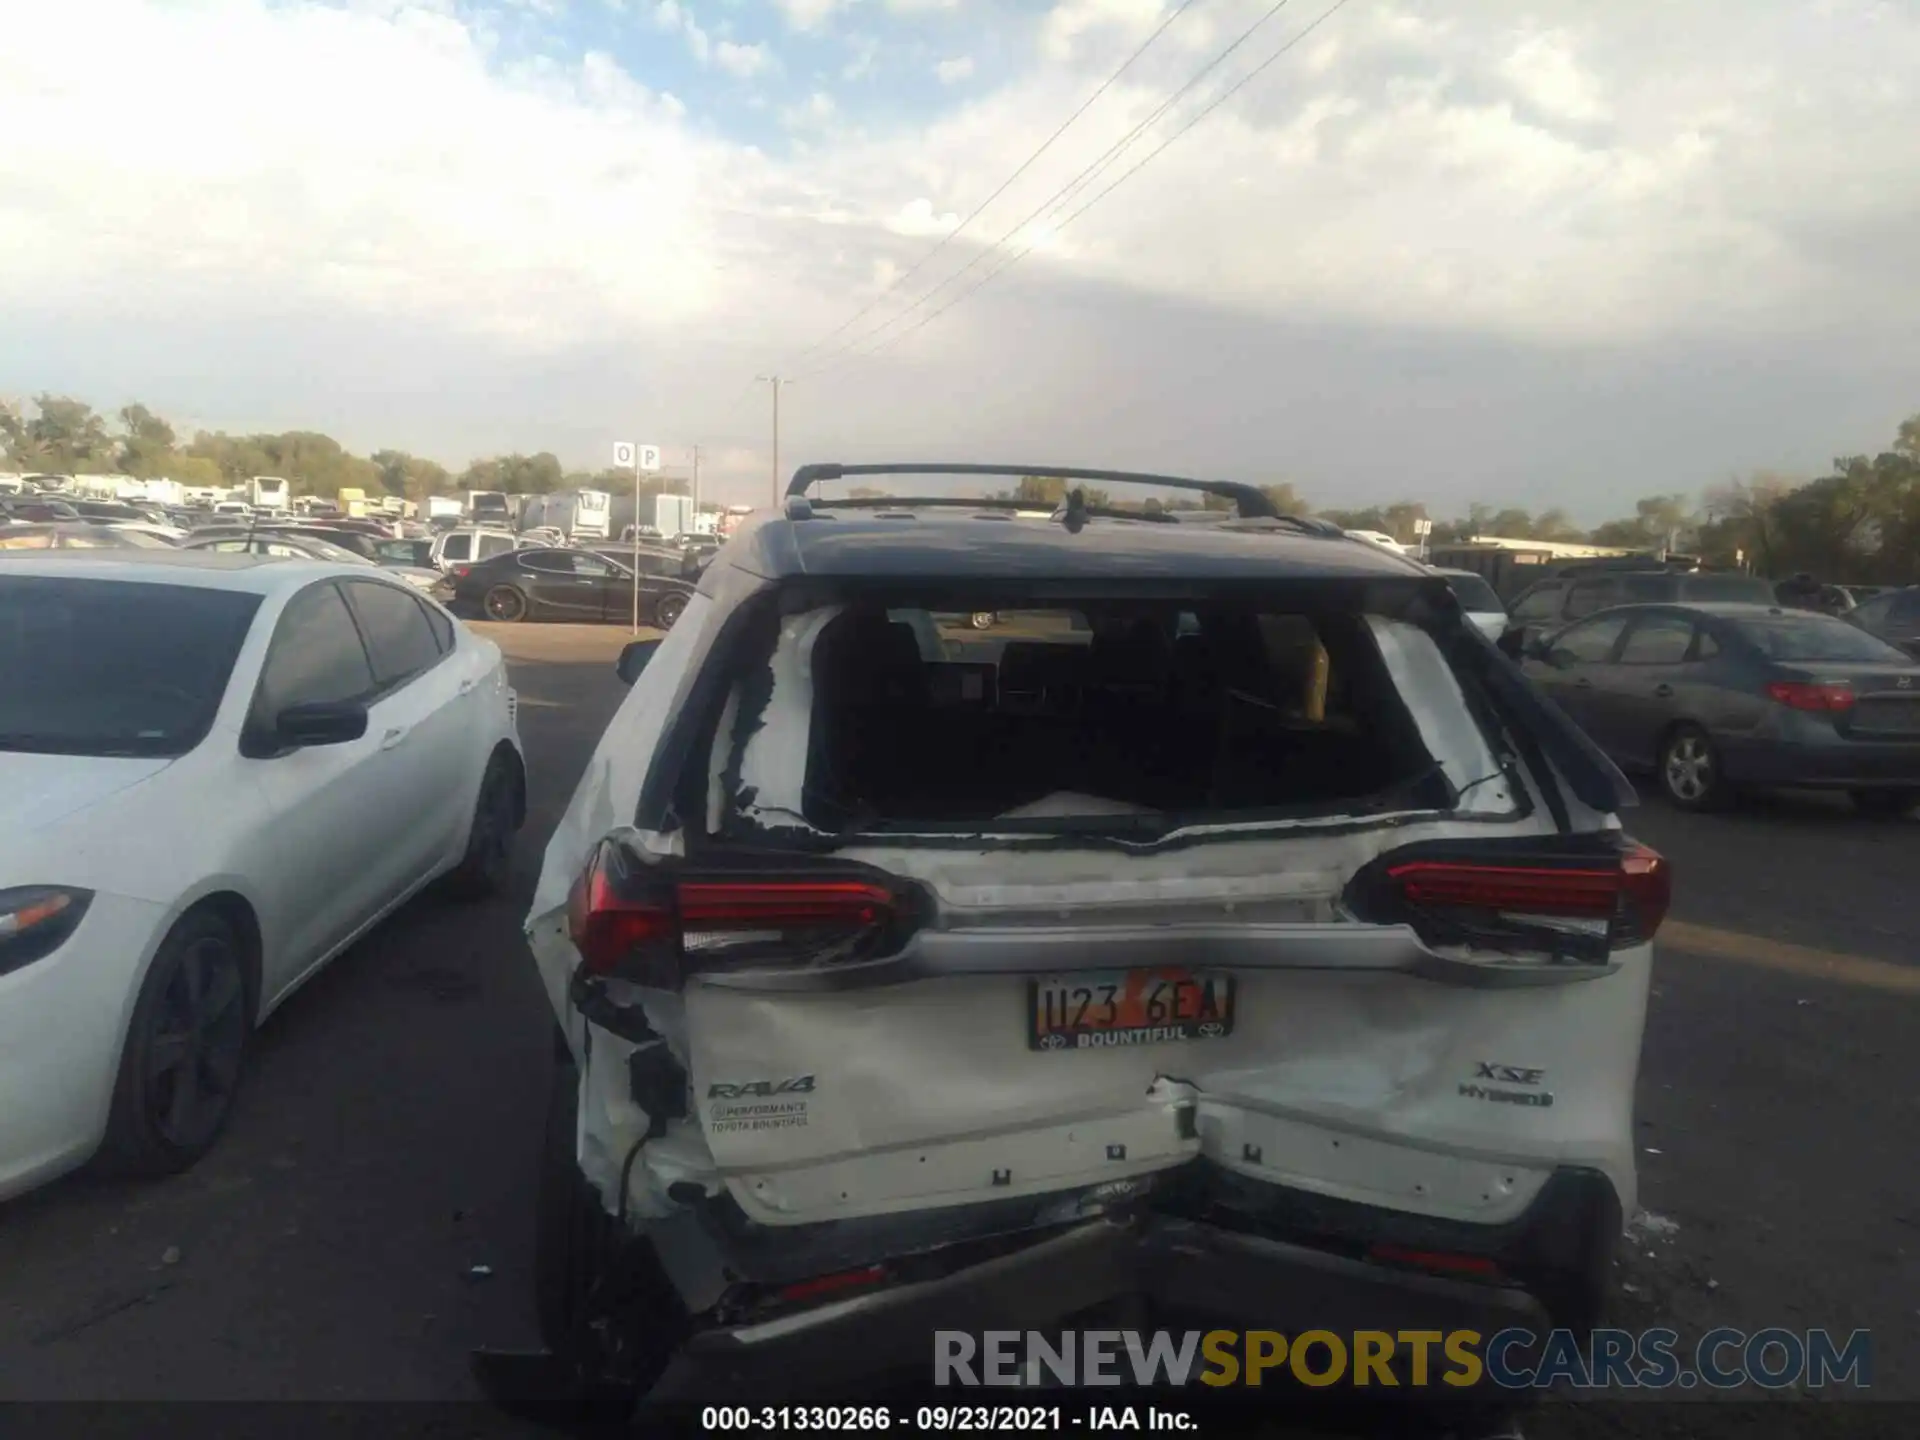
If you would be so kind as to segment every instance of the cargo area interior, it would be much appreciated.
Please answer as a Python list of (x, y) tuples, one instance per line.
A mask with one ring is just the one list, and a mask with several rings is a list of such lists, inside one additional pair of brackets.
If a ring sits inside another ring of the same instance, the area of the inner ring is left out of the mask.
[(944, 639), (927, 612), (854, 606), (833, 619), (815, 640), (805, 811), (808, 822), (832, 833), (909, 821), (927, 823), (1356, 807), (1390, 794), (1399, 805), (1446, 807), (1454, 798), (1402, 697), (1365, 616), (1352, 613), (1269, 613), (1249, 608), (1192, 609), (1118, 603), (1012, 612), (997, 631)]

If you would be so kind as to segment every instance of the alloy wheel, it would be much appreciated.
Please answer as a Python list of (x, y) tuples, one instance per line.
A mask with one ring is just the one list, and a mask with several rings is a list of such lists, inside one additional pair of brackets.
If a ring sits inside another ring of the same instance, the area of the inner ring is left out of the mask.
[(244, 975), (239, 953), (222, 938), (209, 935), (196, 938), (184, 951), (156, 1009), (145, 1047), (148, 1117), (155, 1131), (172, 1145), (189, 1152), (205, 1145), (223, 1122), (237, 1089), (247, 1034)]

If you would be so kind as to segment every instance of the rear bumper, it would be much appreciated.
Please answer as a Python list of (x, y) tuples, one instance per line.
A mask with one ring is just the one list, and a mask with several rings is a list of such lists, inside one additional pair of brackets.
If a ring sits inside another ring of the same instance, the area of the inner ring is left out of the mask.
[[(904, 1284), (764, 1322), (698, 1330), (689, 1338), (648, 1396), (649, 1404), (677, 1404), (726, 1397), (728, 1402), (850, 1393), (883, 1375), (922, 1387), (933, 1382), (937, 1332), (1038, 1331), (1057, 1344), (1060, 1330), (1120, 1326), (1144, 1330), (1271, 1330), (1285, 1334), (1472, 1330), (1484, 1338), (1515, 1327), (1538, 1334), (1592, 1317), (1561, 1316), (1544, 1292), (1598, 1286), (1608, 1267), (1621, 1216), (1610, 1185), (1592, 1171), (1559, 1172), (1523, 1217), (1496, 1228), (1439, 1222), (1336, 1202), (1313, 1202), (1301, 1213), (1291, 1192), (1267, 1192), (1279, 1204), (1258, 1217), (1264, 1230), (1288, 1210), (1313, 1216), (1314, 1241), (1241, 1228), (1256, 1217), (1243, 1212), (1234, 1229), (1186, 1214), (1155, 1212), (1103, 1217), (1057, 1231), (1015, 1250), (919, 1283)], [(1500, 1266), (1507, 1283), (1446, 1277), (1359, 1258), (1364, 1245), (1375, 1241), (1487, 1257)]]
[(1722, 737), (1719, 741), (1727, 776), (1734, 783), (1763, 787), (1848, 789), (1907, 784), (1920, 789), (1920, 741), (1868, 741), (1835, 739), (1831, 744), (1809, 745)]

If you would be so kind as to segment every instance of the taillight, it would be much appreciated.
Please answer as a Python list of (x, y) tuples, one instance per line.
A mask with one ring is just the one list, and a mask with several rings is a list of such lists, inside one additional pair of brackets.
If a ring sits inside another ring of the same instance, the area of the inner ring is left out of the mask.
[(1384, 1263), (1405, 1266), (1439, 1274), (1474, 1275), (1495, 1279), (1501, 1273), (1497, 1263), (1487, 1257), (1415, 1249), (1385, 1242), (1371, 1244), (1366, 1252), (1369, 1259)]
[(569, 902), (569, 930), (586, 972), (659, 988), (676, 988), (688, 973), (725, 969), (828, 965), (865, 959), (899, 935), (906, 913), (905, 899), (878, 877), (851, 873), (739, 875), (676, 874), (643, 864), (615, 842), (601, 845), (573, 887)]
[(1671, 873), (1662, 856), (1640, 843), (1611, 841), (1583, 847), (1583, 851), (1536, 857), (1510, 851), (1484, 858), (1444, 853), (1385, 857), (1379, 870), (1357, 877), (1350, 903), (1361, 919), (1408, 923), (1431, 944), (1454, 944), (1575, 961), (1602, 962), (1611, 951), (1651, 940), (1665, 918), (1671, 899)]
[(1790, 708), (1806, 712), (1829, 713), (1849, 710), (1855, 702), (1855, 693), (1849, 684), (1831, 684), (1800, 682), (1778, 681), (1767, 683), (1765, 690), (1768, 697)]
[(888, 1274), (883, 1266), (875, 1265), (855, 1270), (816, 1277), (783, 1286), (775, 1293), (778, 1300), (791, 1303), (818, 1300), (852, 1290), (865, 1289), (885, 1282)]
[(450, 573), (455, 579), (463, 579), (468, 577), (471, 573), (472, 566), (463, 565), (453, 567)]

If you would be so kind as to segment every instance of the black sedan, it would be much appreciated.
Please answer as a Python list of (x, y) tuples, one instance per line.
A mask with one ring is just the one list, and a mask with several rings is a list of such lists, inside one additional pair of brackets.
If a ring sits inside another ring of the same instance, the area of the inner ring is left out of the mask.
[(641, 623), (667, 630), (677, 621), (693, 592), (693, 584), (675, 574), (634, 574), (629, 553), (625, 563), (609, 554), (562, 548), (530, 548), (506, 552), (479, 563), (455, 565), (450, 573), (454, 607), (498, 621), (553, 620), (625, 622), (632, 616), (637, 585)]
[(1683, 809), (1709, 809), (1727, 802), (1742, 788), (1818, 788), (1849, 791), (1860, 809), (1877, 814), (1904, 814), (1920, 797), (1920, 667), (1913, 659), (1843, 620), (1811, 612), (1753, 604), (1631, 605), (1609, 609), (1527, 644), (1523, 669), (1624, 769), (1653, 772), (1665, 795)]

